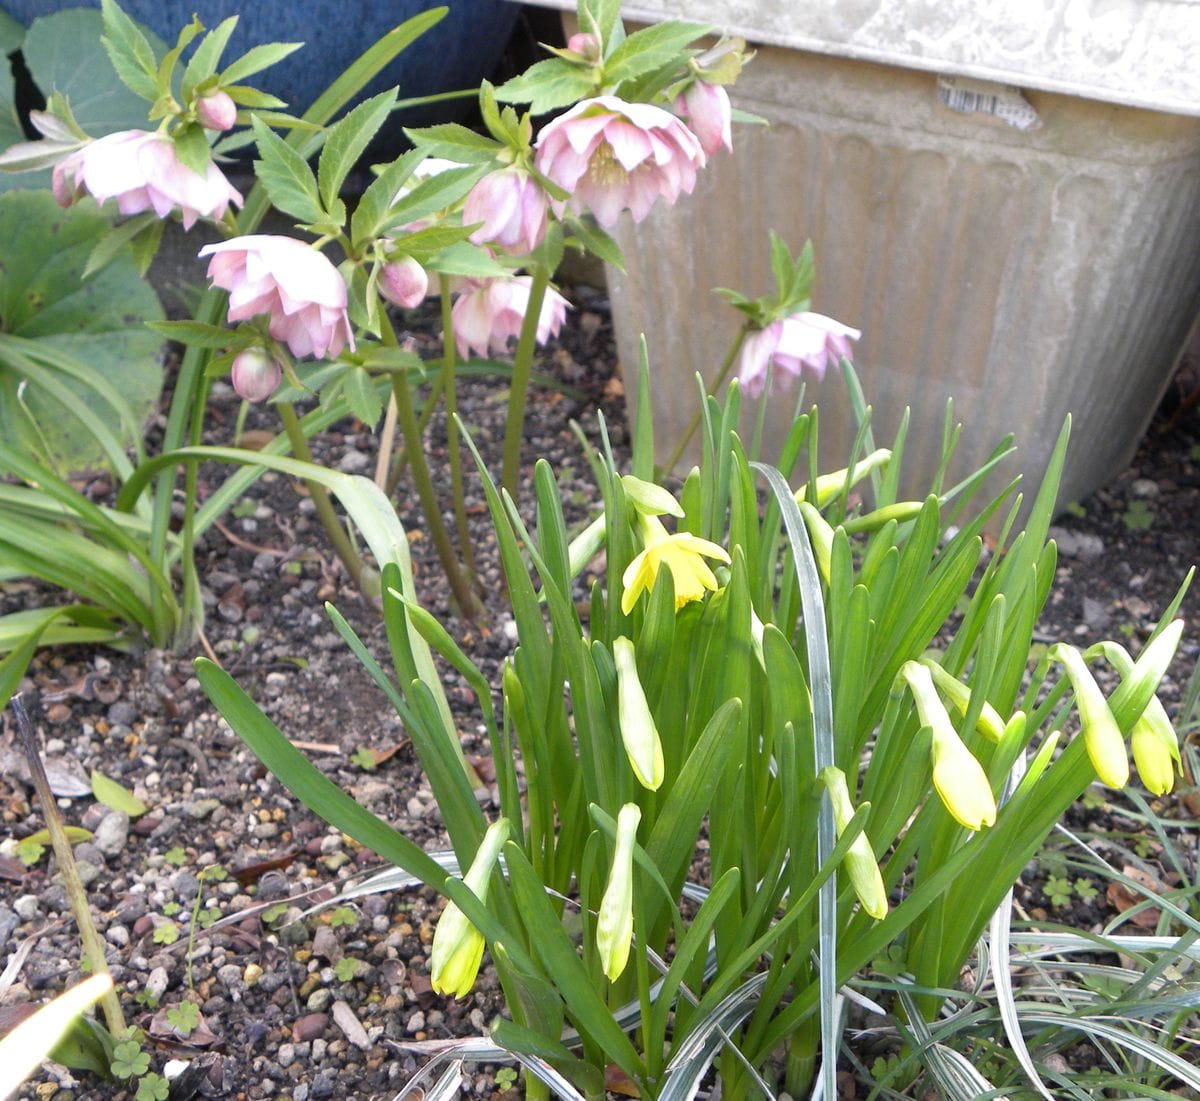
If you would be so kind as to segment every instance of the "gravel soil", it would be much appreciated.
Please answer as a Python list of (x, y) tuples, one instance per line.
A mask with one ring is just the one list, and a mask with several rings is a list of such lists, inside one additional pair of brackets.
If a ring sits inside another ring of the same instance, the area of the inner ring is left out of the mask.
[[(495, 973), (486, 968), (474, 993), (460, 1002), (436, 996), (429, 986), (427, 953), (440, 904), (427, 889), (369, 896), (313, 914), (309, 908), (380, 865), (377, 858), (308, 813), (272, 778), (219, 718), (190, 672), (194, 652), (78, 650), (42, 652), (24, 684), (67, 822), (93, 832), (75, 848), (128, 1016), (145, 1031), (157, 1068), (170, 1058), (191, 1063), (190, 1078), (171, 1097), (392, 1098), (426, 1059), (429, 1043), (482, 1032), (499, 1005)], [(321, 605), (331, 600), (386, 664), (386, 646), (376, 610), (346, 582), (302, 491), (284, 476), (267, 474), (202, 542), (199, 557), (207, 609), (206, 638), (216, 656), (289, 736), (303, 744), (322, 772), (427, 849), (445, 847), (438, 811), (399, 721), (333, 630)], [(1199, 553), (1200, 419), (1187, 408), (1153, 426), (1129, 471), (1059, 520), (1059, 578), (1041, 628), (1046, 639), (1114, 637), (1139, 646)], [(11, 844), (43, 827), (8, 714), (0, 738), (0, 871), (0, 961), (17, 962), (0, 1006), (43, 999), (79, 979), (78, 942), (53, 859), (23, 864)], [(605, 298), (587, 287), (575, 287), (570, 324), (538, 366), (567, 386), (531, 394), (525, 456), (546, 456), (560, 481), (568, 524), (586, 521), (595, 493), (586, 459), (568, 423), (575, 418), (594, 439), (601, 409), (618, 459), (627, 453), (623, 400)], [(478, 479), (468, 471), (468, 494), (486, 613), (471, 623), (455, 616), (419, 515), (401, 488), (397, 503), (411, 543), (421, 598), (495, 682), (499, 663), (515, 646)], [(1031, 868), (1017, 899), (1029, 915), (1096, 928), (1120, 907), (1104, 893), (1065, 900), (1041, 869)], [(502, 380), (465, 382), (459, 407), (488, 463), (498, 471), (507, 390)], [(133, 1090), (51, 1066), (23, 1090), (22, 1097), (85, 1101), (133, 1097)], [(339, 470), (371, 474), (376, 437), (360, 425), (347, 423), (321, 440), (319, 456)], [(472, 694), (451, 675), (446, 680), (466, 751), (486, 781), (491, 775)], [(89, 776), (93, 768), (135, 792), (150, 808), (133, 820), (91, 798)], [(227, 386), (216, 385), (205, 442), (230, 443), (240, 404)], [(1190, 625), (1163, 695), (1174, 711), (1200, 648), (1200, 634)], [(515, 1096), (495, 1067), (471, 1067), (463, 1089), (476, 1097)], [(0, 610), (35, 606), (40, 593), (31, 586), (0, 585)], [(409, 320), (423, 355), (439, 351), (433, 314)], [(434, 471), (446, 471), (443, 426), (435, 419), (426, 438)], [(1174, 815), (1200, 815), (1196, 799), (1174, 795), (1162, 804)], [(1101, 801), (1081, 812), (1112, 826), (1120, 814)], [(201, 471), (201, 492), (212, 492), (225, 472)], [(190, 1030), (179, 1026), (184, 1001), (199, 1010)], [(270, 429), (271, 414), (256, 409), (250, 428)], [(1197, 596), (1189, 595), (1182, 613), (1194, 621)], [(87, 490), (102, 500), (107, 488), (99, 478)]]

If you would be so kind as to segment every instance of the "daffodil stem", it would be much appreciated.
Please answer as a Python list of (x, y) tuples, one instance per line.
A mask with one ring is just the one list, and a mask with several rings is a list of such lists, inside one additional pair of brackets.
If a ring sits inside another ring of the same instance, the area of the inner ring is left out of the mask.
[[(444, 522), (421, 443), (421, 437), (406, 371), (392, 373), (392, 388), (396, 401), (398, 422), (403, 435), (412, 477), (426, 522), (443, 570), (462, 615), (473, 618), (480, 610), (480, 604), (463, 573)], [(381, 326), (381, 337), (385, 346), (398, 347), (398, 340), (390, 322), (384, 315)]]
[(442, 381), (446, 408), (447, 442), (457, 534), (462, 561), (468, 573), (473, 577), (476, 572), (473, 551), (466, 515), (457, 411), (456, 382), (455, 377), (456, 355), (451, 312), (452, 308), (449, 278), (445, 275), (439, 275), (443, 334)]
[(503, 450), (502, 471), (502, 484), (515, 502), (518, 498), (520, 465), (527, 401), (538, 323), (551, 273), (546, 265), (539, 264), (534, 268), (528, 304), (522, 326), (514, 359)]
[[(32, 781), (38, 797), (69, 903), (79, 931), (84, 959), (92, 974), (110, 975), (107, 964), (104, 945), (92, 917), (88, 900), (42, 761), (33, 726), (19, 693), (11, 699), (10, 705), (28, 762)], [(111, 1034), (119, 1039), (126, 1031), (126, 1024), (116, 991), (110, 988), (99, 1001)]]
[[(304, 483), (313, 501), (318, 518), (345, 568), (352, 582), (357, 587), (361, 584), (362, 562), (337, 515), (330, 496), (322, 485), (307, 479)], [(296, 458), (313, 463), (313, 456), (292, 402), (279, 402), (276, 407), (283, 427)]]
[[(740, 328), (728, 351), (716, 378), (706, 389), (706, 395), (715, 396), (729, 376), (748, 330), (748, 323)], [(703, 414), (702, 406), (695, 413), (663, 469), (665, 476), (670, 476), (700, 425)]]

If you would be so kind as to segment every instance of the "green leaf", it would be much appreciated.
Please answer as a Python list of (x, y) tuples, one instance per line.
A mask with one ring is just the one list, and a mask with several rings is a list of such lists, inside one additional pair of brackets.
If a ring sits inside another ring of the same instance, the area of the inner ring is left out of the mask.
[(345, 372), (342, 394), (347, 402), (353, 415), (373, 430), (377, 425), (383, 411), (382, 398), (369, 373), (364, 370), (353, 368)]
[(193, 123), (177, 130), (173, 138), (177, 156), (180, 162), (201, 177), (205, 175), (211, 162), (207, 133), (204, 128), (197, 123)]
[(604, 84), (610, 86), (641, 76), (675, 60), (684, 61), (684, 48), (712, 30), (706, 25), (672, 20), (645, 28), (630, 35), (605, 59), (603, 70)]
[(418, 129), (405, 128), (405, 134), (425, 156), (442, 157), (462, 164), (478, 164), (491, 163), (502, 148), (499, 143), (456, 123), (446, 123)]
[[(0, 311), (6, 333), (0, 340), (0, 437), (64, 471), (111, 462), (111, 454), (97, 444), (92, 421), (128, 443), (157, 404), (163, 372), (156, 358), (162, 341), (143, 324), (163, 319), (163, 312), (152, 289), (139, 277), (132, 258), (118, 256), (100, 273), (86, 279), (80, 278), (90, 256), (111, 228), (90, 201), (62, 211), (47, 192), (13, 192), (0, 196), (0, 239), (6, 243), (0, 259)], [(40, 385), (20, 385), (30, 374), (30, 366), (14, 357), (19, 346), (21, 356), (48, 371), (55, 363), (54, 379), (87, 410), (83, 421)], [(73, 360), (83, 368), (63, 375)]]
[(277, 63), (302, 47), (304, 43), (267, 43), (252, 48), (222, 71), (219, 78), (221, 85), (234, 84)]
[(582, 218), (570, 218), (569, 223), (572, 236), (578, 240), (588, 252), (621, 271), (625, 270), (623, 253), (616, 241), (604, 230), (589, 220)]
[(387, 214), (401, 186), (411, 175), (425, 155), (419, 150), (412, 150), (387, 165), (365, 190), (351, 218), (352, 240), (356, 246), (361, 246), (379, 236)]
[(385, 121), (395, 104), (397, 90), (393, 88), (358, 105), (329, 130), (318, 166), (318, 178), (321, 197), (327, 209), (331, 208), (336, 200), (343, 182), (351, 169)]
[(148, 327), (166, 338), (183, 344), (206, 348), (223, 348), (229, 346), (235, 336), (231, 330), (194, 321), (168, 321), (148, 322)]
[(91, 774), (91, 783), (93, 794), (98, 801), (114, 810), (125, 812), (131, 818), (139, 817), (148, 810), (147, 805), (118, 783), (94, 769)]
[(238, 16), (234, 15), (225, 19), (215, 28), (205, 35), (187, 63), (182, 80), (181, 93), (185, 102), (189, 100), (197, 85), (205, 81), (215, 74), (221, 56), (238, 21)]
[(157, 74), (157, 58), (148, 40), (136, 23), (112, 0), (101, 0), (103, 27), (102, 41), (114, 68), (121, 79), (133, 92), (147, 100), (153, 101), (158, 97)]
[(524, 72), (496, 89), (496, 97), (500, 102), (515, 103), (529, 103), (531, 115), (540, 115), (566, 107), (597, 92), (594, 75), (591, 69), (558, 59), (553, 58), (537, 62)]
[(319, 223), (325, 216), (316, 180), (304, 157), (255, 117), (252, 123), (261, 160), (255, 161), (255, 169), (272, 203), (282, 211), (306, 223)]
[(25, 26), (2, 10), (0, 10), (0, 54), (8, 55), (20, 49), (26, 32)]
[[(130, 90), (120, 78), (101, 43), (102, 22), (100, 13), (92, 9), (74, 8), (38, 18), (31, 25), (22, 48), (23, 57), (37, 86), (47, 97), (55, 91), (69, 99), (72, 114), (86, 132), (96, 137), (120, 130), (147, 127), (147, 99)], [(141, 28), (139, 34), (149, 48), (152, 73), (166, 47), (153, 33)]]

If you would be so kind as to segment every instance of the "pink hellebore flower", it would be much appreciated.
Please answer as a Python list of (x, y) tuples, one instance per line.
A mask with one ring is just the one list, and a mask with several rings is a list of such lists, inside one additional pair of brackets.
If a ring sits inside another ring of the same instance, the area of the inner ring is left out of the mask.
[(136, 130), (116, 132), (86, 144), (55, 167), (52, 180), (53, 195), (64, 209), (87, 193), (101, 203), (114, 198), (122, 215), (130, 216), (152, 210), (162, 219), (176, 209), (180, 211), (184, 228), (189, 230), (199, 217), (222, 219), (231, 203), (240, 208), (243, 200), (216, 165), (210, 162), (204, 175), (198, 174), (179, 161), (173, 141), (165, 135)]
[(257, 402), (269, 398), (278, 386), (282, 378), (281, 365), (264, 350), (260, 348), (250, 348), (237, 355), (231, 364), (231, 381), (234, 389), (239, 396), (248, 401)]
[(220, 88), (200, 97), (196, 104), (196, 118), (204, 128), (219, 131), (231, 129), (236, 121), (237, 105), (227, 93)]
[(627, 103), (610, 95), (582, 101), (547, 125), (539, 136), (535, 157), (537, 169), (572, 195), (568, 204), (578, 213), (590, 210), (600, 225), (611, 228), (623, 210), (630, 210), (636, 223), (644, 219), (658, 197), (674, 204), (681, 191), (689, 194), (693, 190), (697, 169), (705, 163), (706, 157), (697, 137), (673, 115), (648, 103)]
[(761, 396), (766, 380), (769, 363), (773, 360), (777, 370), (786, 373), (775, 378), (785, 387), (807, 367), (818, 379), (822, 378), (830, 357), (837, 359), (850, 356), (850, 341), (861, 338), (861, 332), (824, 315), (804, 311), (774, 322), (763, 329), (749, 333), (744, 340), (739, 357), (738, 377), (742, 389), (751, 397)]
[[(529, 275), (478, 281), (470, 280), (455, 302), (452, 311), (453, 334), (459, 356), (465, 358), (472, 352), (484, 357), (491, 351), (503, 351), (507, 346), (509, 338), (518, 338), (529, 302), (532, 280)], [(536, 340), (541, 345), (557, 333), (563, 323), (569, 303), (563, 296), (551, 288), (547, 288), (537, 325)]]
[(389, 262), (381, 269), (378, 282), (379, 292), (384, 299), (392, 304), (405, 309), (413, 309), (423, 301), (428, 291), (429, 277), (422, 265), (410, 256), (400, 260)]
[(706, 157), (711, 157), (723, 146), (732, 152), (731, 125), (731, 106), (728, 94), (722, 85), (697, 80), (676, 100), (675, 109), (696, 136)]
[(464, 224), (483, 223), (469, 237), (477, 245), (491, 244), (515, 255), (531, 253), (541, 242), (547, 229), (549, 204), (547, 194), (526, 171), (512, 166), (488, 174), (473, 186), (466, 198), (463, 213)]
[(600, 44), (595, 35), (581, 32), (571, 35), (567, 43), (567, 49), (571, 52), (578, 55), (589, 62), (594, 63), (600, 59)]
[(212, 255), (207, 274), (214, 285), (230, 291), (228, 319), (232, 324), (262, 314), (269, 314), (269, 332), (273, 338), (286, 344), (295, 356), (334, 357), (347, 345), (354, 350), (354, 340), (347, 313), (347, 288), (335, 266), (321, 253), (300, 240), (272, 235), (249, 235), (205, 246), (199, 256)]

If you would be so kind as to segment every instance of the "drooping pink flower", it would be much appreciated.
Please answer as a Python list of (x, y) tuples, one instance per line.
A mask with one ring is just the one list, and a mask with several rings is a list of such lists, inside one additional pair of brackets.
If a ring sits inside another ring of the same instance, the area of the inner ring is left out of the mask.
[[(453, 333), (459, 357), (466, 358), (471, 352), (484, 357), (491, 351), (504, 351), (510, 339), (518, 337), (528, 308), (532, 282), (530, 275), (484, 280), (470, 280), (455, 302), (452, 311)], [(540, 345), (558, 333), (564, 321), (569, 304), (563, 296), (551, 288), (547, 288), (538, 320), (536, 339)]]
[(205, 246), (198, 255), (212, 255), (207, 274), (214, 285), (230, 291), (228, 319), (232, 324), (262, 314), (269, 315), (269, 335), (286, 344), (295, 356), (334, 357), (347, 345), (354, 350), (354, 339), (347, 313), (347, 291), (343, 279), (332, 263), (321, 253), (304, 242), (289, 237), (270, 235), (249, 235)]
[(216, 131), (223, 131), (232, 128), (236, 122), (237, 106), (228, 93), (221, 89), (217, 89), (200, 97), (196, 104), (196, 116), (202, 127)]
[(281, 365), (262, 348), (250, 348), (238, 354), (233, 361), (231, 367), (231, 382), (235, 391), (244, 399), (253, 402), (265, 400), (276, 390), (282, 378)]
[(535, 155), (536, 168), (570, 194), (569, 206), (578, 213), (590, 211), (601, 226), (612, 227), (623, 210), (630, 210), (635, 221), (642, 221), (658, 198), (673, 204), (681, 192), (692, 192), (698, 168), (704, 165), (706, 157), (698, 139), (678, 118), (651, 104), (626, 102), (610, 95), (582, 101), (547, 125), (540, 134)]
[(243, 200), (216, 165), (210, 162), (202, 176), (179, 161), (173, 141), (163, 134), (134, 130), (113, 133), (86, 144), (55, 167), (52, 179), (53, 195), (61, 207), (67, 207), (87, 193), (101, 203), (114, 198), (121, 213), (128, 216), (152, 210), (161, 218), (179, 209), (184, 228), (189, 230), (199, 217), (222, 219), (231, 203), (240, 208)]
[(549, 208), (548, 196), (528, 172), (513, 165), (485, 175), (469, 192), (464, 203), (463, 220), (465, 224), (483, 223), (468, 239), (478, 245), (488, 244), (518, 256), (531, 252), (541, 243), (547, 228)]
[(824, 315), (804, 311), (776, 321), (762, 329), (751, 332), (744, 339), (739, 357), (738, 378), (742, 388), (749, 396), (756, 397), (762, 393), (766, 382), (769, 364), (773, 361), (777, 370), (775, 381), (785, 388), (807, 368), (817, 379), (822, 378), (830, 358), (850, 357), (850, 342), (861, 338), (861, 332)]
[(407, 309), (415, 308), (425, 297), (428, 291), (429, 277), (422, 265), (410, 256), (403, 259), (387, 263), (380, 271), (378, 282), (379, 293), (386, 300), (394, 305)]
[(711, 157), (723, 146), (732, 152), (731, 123), (731, 107), (728, 94), (722, 85), (696, 80), (676, 100), (675, 109), (698, 139), (706, 157)]

